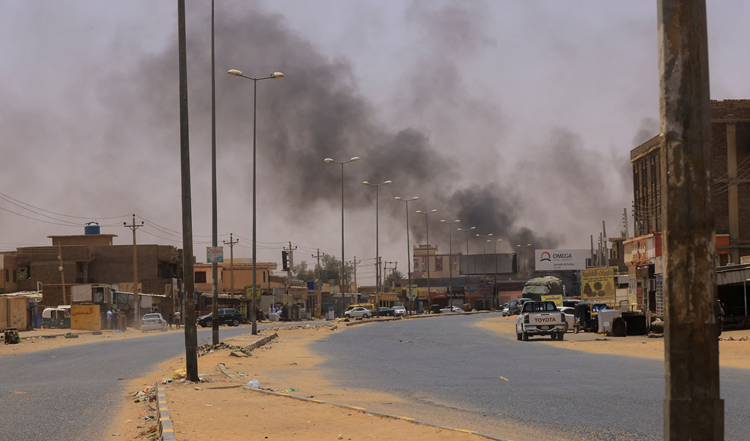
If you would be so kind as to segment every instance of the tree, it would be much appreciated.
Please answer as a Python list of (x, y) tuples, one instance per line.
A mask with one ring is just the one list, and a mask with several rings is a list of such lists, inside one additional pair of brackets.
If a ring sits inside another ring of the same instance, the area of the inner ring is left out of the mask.
[(390, 286), (390, 288), (395, 289), (395, 281), (404, 279), (406, 277), (400, 271), (396, 270), (388, 274), (384, 281), (384, 290), (387, 290)]
[[(318, 276), (318, 271), (320, 271), (320, 278), (322, 283), (327, 283), (333, 279), (332, 285), (340, 285), (341, 261), (337, 260), (334, 256), (324, 253), (321, 257), (321, 264), (318, 268), (317, 262), (313, 268), (308, 268), (307, 262), (303, 260), (300, 264), (292, 266), (292, 276), (300, 280), (307, 281), (315, 281)], [(353, 265), (348, 262), (345, 266), (345, 276), (349, 284), (353, 283)]]

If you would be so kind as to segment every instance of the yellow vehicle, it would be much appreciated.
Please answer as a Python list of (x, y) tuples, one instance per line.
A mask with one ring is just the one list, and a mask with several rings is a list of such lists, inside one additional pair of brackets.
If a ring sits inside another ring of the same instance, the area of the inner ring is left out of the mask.
[(368, 310), (371, 315), (375, 315), (375, 305), (371, 303), (365, 303), (361, 304), (354, 304), (347, 307), (346, 311), (349, 311), (357, 307), (362, 307)]

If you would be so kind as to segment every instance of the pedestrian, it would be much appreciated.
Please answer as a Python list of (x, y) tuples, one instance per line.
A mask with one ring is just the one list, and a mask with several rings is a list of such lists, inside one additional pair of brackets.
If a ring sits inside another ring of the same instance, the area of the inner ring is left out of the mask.
[(107, 329), (111, 329), (112, 325), (112, 311), (110, 308), (107, 312)]
[(174, 313), (175, 321), (177, 329), (180, 329), (181, 321), (181, 315), (180, 311), (177, 311)]
[(174, 319), (174, 314), (170, 313), (169, 320), (169, 329), (171, 330), (173, 325)]

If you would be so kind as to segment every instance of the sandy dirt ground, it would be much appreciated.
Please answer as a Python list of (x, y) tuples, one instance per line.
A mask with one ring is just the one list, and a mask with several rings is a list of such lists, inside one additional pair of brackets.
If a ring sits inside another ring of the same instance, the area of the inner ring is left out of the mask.
[[(249, 357), (234, 357), (231, 349), (217, 349), (198, 358), (198, 372), (206, 382), (198, 383), (176, 381), (166, 384), (166, 395), (177, 439), (182, 441), (215, 440), (351, 440), (477, 440), (486, 439), (469, 433), (447, 430), (371, 414), (328, 404), (311, 403), (249, 390), (241, 386), (254, 379), (259, 381), (262, 388), (337, 403), (356, 397), (357, 406), (367, 408), (370, 403), (400, 403), (399, 397), (357, 389), (333, 389), (316, 367), (322, 360), (305, 348), (307, 344), (332, 332), (342, 332), (341, 328), (333, 330), (329, 327), (312, 325), (306, 328), (261, 331), (259, 336), (245, 335), (224, 340), (234, 346), (246, 346), (263, 336), (276, 332), (279, 338), (253, 351)], [(126, 440), (149, 438), (148, 431), (155, 421), (143, 419), (155, 414), (154, 403), (134, 402), (137, 390), (147, 390), (157, 382), (171, 378), (176, 370), (184, 367), (184, 356), (163, 363), (152, 375), (129, 382), (127, 393), (110, 430)], [(237, 379), (228, 378), (219, 368), (220, 363)]]
[[(575, 334), (571, 331), (566, 334), (564, 341), (551, 341), (549, 337), (532, 337), (530, 341), (551, 345), (567, 349), (596, 353), (633, 356), (657, 359), (664, 359), (664, 338), (649, 338), (645, 336), (609, 337), (602, 334), (584, 333)], [(739, 368), (750, 368), (750, 330), (733, 330), (723, 332), (720, 338), (719, 346), (721, 366)], [(496, 317), (485, 320), (476, 325), (499, 333), (508, 338), (516, 339), (515, 324), (516, 316), (510, 317)]]

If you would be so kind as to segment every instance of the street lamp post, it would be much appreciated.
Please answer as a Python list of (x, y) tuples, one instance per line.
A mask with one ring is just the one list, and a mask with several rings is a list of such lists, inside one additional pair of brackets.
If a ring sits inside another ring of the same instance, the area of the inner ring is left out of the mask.
[[(494, 254), (493, 255), (494, 263), (493, 286), (493, 306), (499, 306), (499, 301), (498, 297), (495, 292), (497, 288), (497, 274), (498, 270), (497, 267), (497, 254), (496, 247), (497, 243), (502, 242), (502, 239), (497, 239), (496, 241), (488, 240), (488, 242), (493, 242), (493, 250)], [(495, 300), (498, 300), (496, 304), (495, 305)]]
[(275, 72), (266, 77), (256, 78), (243, 75), (241, 71), (235, 69), (231, 69), (227, 72), (230, 76), (246, 78), (253, 81), (254, 88), (253, 113), (253, 183), (252, 187), (253, 191), (252, 242), (252, 309), (251, 313), (252, 331), (252, 335), (257, 335), (257, 323), (256, 318), (257, 300), (256, 296), (257, 282), (257, 234), (256, 221), (257, 217), (256, 204), (256, 171), (257, 167), (256, 154), (256, 134), (257, 86), (257, 81), (267, 79), (279, 79), (284, 77), (284, 74), (280, 72)]
[(432, 302), (430, 295), (431, 282), (430, 279), (430, 257), (429, 250), (430, 252), (429, 239), (429, 235), (428, 216), (431, 214), (437, 213), (437, 209), (434, 209), (429, 212), (425, 213), (419, 210), (416, 211), (417, 214), (425, 214), (426, 234), (427, 246), (426, 250), (427, 282), (428, 286), (427, 287), (428, 306), (431, 306)]
[[(483, 277), (486, 282), (486, 242), (483, 241)], [(494, 235), (491, 233), (487, 235), (484, 235), (476, 234), (476, 237), (483, 238), (481, 239), (486, 239), (491, 237)]]
[(451, 222), (445, 220), (441, 220), (441, 223), (445, 223), (449, 225), (449, 273), (450, 281), (448, 291), (448, 307), (453, 306), (452, 301), (453, 297), (452, 290), (452, 237), (451, 237), (453, 226), (452, 228), (452, 224), (460, 223), (460, 220), (456, 220)]
[(363, 181), (363, 185), (371, 186), (376, 188), (376, 257), (375, 262), (376, 284), (376, 297), (375, 314), (377, 318), (379, 315), (379, 292), (380, 288), (379, 271), (379, 187), (391, 184), (393, 181), (387, 180), (380, 184), (372, 184), (367, 181)]
[(345, 302), (344, 295), (345, 295), (344, 290), (345, 260), (344, 247), (344, 164), (358, 161), (361, 158), (354, 156), (350, 160), (341, 162), (333, 160), (332, 158), (325, 158), (323, 162), (330, 163), (341, 164), (341, 208), (342, 206), (341, 217), (342, 251), (341, 268), (341, 278), (340, 282), (342, 294), (342, 302)]
[[(528, 243), (530, 244), (524, 245), (517, 245), (518, 248), (527, 248), (532, 246), (532, 244)], [(524, 275), (528, 276), (525, 271), (524, 274)], [(527, 268), (526, 268), (527, 270), (529, 269)]]
[(412, 284), (411, 277), (412, 265), (410, 251), (411, 253), (410, 242), (410, 236), (408, 210), (408, 202), (420, 199), (416, 196), (409, 199), (403, 199), (400, 197), (395, 197), (395, 200), (401, 201), (405, 202), (406, 208), (406, 218), (407, 240), (407, 249), (408, 271), (408, 279), (407, 296), (407, 300), (412, 295), (411, 290)]

